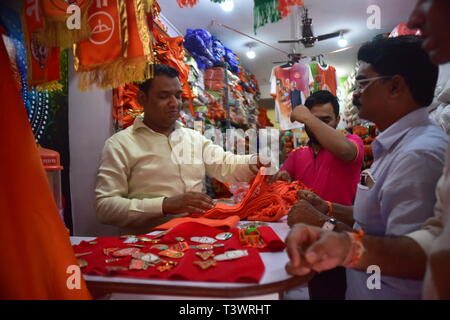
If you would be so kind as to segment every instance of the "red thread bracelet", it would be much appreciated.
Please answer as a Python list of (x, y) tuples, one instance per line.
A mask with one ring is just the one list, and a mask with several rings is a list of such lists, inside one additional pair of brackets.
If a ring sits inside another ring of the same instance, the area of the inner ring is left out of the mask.
[(356, 266), (360, 261), (364, 252), (365, 252), (365, 249), (362, 243), (362, 238), (365, 234), (364, 230), (359, 230), (355, 232), (347, 232), (350, 238), (351, 242), (351, 246), (349, 252), (342, 265), (348, 268), (352, 268)]

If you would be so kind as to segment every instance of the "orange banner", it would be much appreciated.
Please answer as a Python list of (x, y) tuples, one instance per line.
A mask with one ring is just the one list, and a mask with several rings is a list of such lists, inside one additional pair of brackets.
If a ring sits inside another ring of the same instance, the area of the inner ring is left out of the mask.
[(151, 66), (153, 62), (152, 43), (152, 36), (146, 18), (146, 11), (149, 7), (148, 0), (95, 0), (89, 10), (88, 24), (91, 31), (89, 40), (81, 42), (75, 46), (75, 69), (82, 73), (80, 79), (80, 90), (88, 90), (95, 83), (99, 88), (108, 89), (134, 82), (143, 81), (151, 76)]
[[(73, 44), (87, 39), (89, 35), (89, 30), (87, 22), (87, 16), (88, 10), (93, 0), (44, 0), (40, 1), (42, 8), (42, 13), (44, 20), (44, 24), (43, 29), (38, 33), (38, 38), (41, 43), (48, 46), (56, 46), (64, 48), (68, 48)], [(75, 21), (80, 24), (78, 27), (74, 27), (70, 24)], [(75, 11), (71, 10), (70, 6), (74, 6), (76, 10)]]
[(42, 29), (44, 25), (40, 3), (38, 0), (30, 0), (23, 3), (22, 14), (22, 20), (24, 36), (28, 62), (27, 67), (28, 71), (28, 82), (30, 86), (34, 86), (58, 80), (60, 79), (60, 49), (56, 47), (52, 48), (44, 46), (38, 42), (37, 37), (38, 30)]

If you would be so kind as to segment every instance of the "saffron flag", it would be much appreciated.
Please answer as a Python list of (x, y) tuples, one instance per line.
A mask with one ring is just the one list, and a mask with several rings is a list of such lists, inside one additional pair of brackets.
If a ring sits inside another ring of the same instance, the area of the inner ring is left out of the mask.
[(73, 44), (88, 38), (89, 34), (89, 29), (87, 23), (87, 12), (92, 0), (45, 0), (40, 2), (42, 9), (42, 15), (44, 22), (43, 29), (38, 32), (38, 39), (41, 44), (51, 47), (55, 47), (68, 48)]
[(151, 65), (154, 61), (152, 49), (152, 35), (149, 29), (146, 11), (152, 8), (147, 0), (104, 0), (93, 2), (89, 10), (88, 22), (90, 30), (89, 39), (81, 42), (75, 46), (75, 70), (81, 73), (79, 86), (81, 90), (88, 90), (93, 84), (102, 89), (109, 89), (134, 82), (142, 82), (152, 76)]
[(0, 277), (0, 299), (91, 299), (90, 294), (77, 266), (77, 262), (70, 242), (69, 235), (59, 215), (38, 151), (23, 103), (13, 77), (9, 58), (3, 41), (0, 40), (0, 68), (3, 78), (0, 84), (0, 92), (3, 102), (0, 112), (0, 117), (3, 121), (0, 131), (3, 152), (0, 161), (2, 168), (0, 190)]
[(55, 47), (48, 47), (41, 44), (37, 39), (37, 35), (44, 25), (44, 22), (42, 16), (42, 9), (38, 0), (28, 0), (24, 2), (22, 9), (23, 30), (24, 34), (25, 45), (27, 52), (28, 84), (31, 86), (43, 85), (43, 84), (59, 80), (60, 78), (60, 49)]

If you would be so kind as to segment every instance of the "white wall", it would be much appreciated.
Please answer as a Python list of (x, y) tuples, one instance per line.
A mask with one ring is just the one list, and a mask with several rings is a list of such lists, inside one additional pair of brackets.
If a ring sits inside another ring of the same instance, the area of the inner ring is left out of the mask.
[(95, 236), (118, 235), (118, 228), (100, 224), (96, 219), (94, 203), (95, 196), (94, 187), (100, 153), (103, 147), (105, 140), (113, 134), (111, 113), (112, 107), (112, 91), (92, 90), (84, 93), (78, 90), (78, 76), (73, 69), (73, 58), (70, 54), (69, 63), (69, 136), (70, 158), (70, 180), (72, 211), (72, 216), (75, 236)]

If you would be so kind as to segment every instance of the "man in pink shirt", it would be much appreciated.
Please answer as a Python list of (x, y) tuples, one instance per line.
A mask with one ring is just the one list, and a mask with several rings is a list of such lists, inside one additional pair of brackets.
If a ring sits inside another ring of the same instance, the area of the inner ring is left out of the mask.
[[(298, 121), (305, 124), (305, 129), (310, 139), (309, 146), (298, 149), (292, 152), (284, 163), (279, 172), (272, 177), (271, 181), (282, 180), (288, 181), (299, 180), (325, 200), (344, 205), (352, 205), (355, 197), (364, 155), (363, 142), (357, 135), (344, 135), (336, 130), (339, 120), (339, 104), (337, 99), (331, 92), (322, 90), (314, 93), (306, 99), (305, 105), (297, 106), (291, 114), (291, 121)], [(310, 296), (312, 300), (321, 299), (344, 299), (346, 286), (345, 277), (345, 269), (337, 268), (316, 276), (309, 284)], [(300, 222), (307, 223), (304, 212), (299, 203), (289, 212), (288, 221), (290, 226)]]
[(323, 199), (345, 205), (352, 205), (356, 192), (356, 188), (360, 178), (360, 173), (364, 156), (363, 141), (356, 135), (344, 135), (336, 130), (339, 120), (339, 104), (336, 97), (328, 91), (319, 91), (312, 94), (305, 102), (305, 106), (299, 106), (294, 109), (291, 116), (292, 120), (304, 123), (306, 132), (310, 138), (309, 146), (300, 148), (292, 152), (284, 163), (279, 172), (271, 180), (284, 180), (288, 181), (297, 180), (301, 181)]

